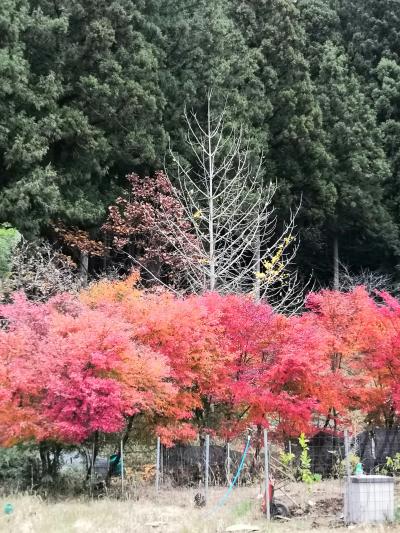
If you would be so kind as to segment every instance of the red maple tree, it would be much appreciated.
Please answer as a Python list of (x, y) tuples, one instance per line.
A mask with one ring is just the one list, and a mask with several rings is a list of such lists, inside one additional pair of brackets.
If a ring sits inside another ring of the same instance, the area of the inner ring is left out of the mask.
[[(116, 251), (124, 251), (136, 268), (140, 268), (143, 278), (152, 281), (174, 282), (178, 286), (180, 282), (180, 272), (184, 271), (186, 262), (195, 256), (197, 247), (195, 238), (191, 231), (190, 224), (185, 218), (183, 208), (175, 196), (171, 182), (164, 172), (158, 171), (152, 176), (141, 177), (136, 174), (128, 174), (129, 189), (109, 207), (108, 218), (102, 229), (113, 237), (113, 245)], [(181, 239), (178, 247), (175, 239)]]

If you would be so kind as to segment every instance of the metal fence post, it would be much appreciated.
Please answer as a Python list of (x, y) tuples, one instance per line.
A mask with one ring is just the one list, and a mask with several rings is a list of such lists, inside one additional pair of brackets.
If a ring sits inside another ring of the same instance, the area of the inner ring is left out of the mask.
[(350, 451), (348, 431), (347, 428), (344, 432), (345, 457), (345, 464), (346, 472), (345, 477), (346, 481), (345, 482), (344, 505), (344, 521), (347, 525), (348, 522), (349, 510), (349, 500), (350, 478), (351, 473), (350, 470)]
[(121, 439), (120, 444), (120, 451), (121, 471), (121, 494), (123, 498), (124, 492), (124, 456), (123, 439)]
[(161, 444), (160, 437), (157, 437), (157, 441), (156, 470), (156, 476), (155, 481), (156, 489), (157, 493), (159, 491), (160, 477), (160, 466)]
[(90, 494), (93, 499), (94, 486), (95, 472), (95, 452), (96, 444), (94, 439), (93, 442), (92, 447), (91, 462), (91, 466), (90, 485)]
[(269, 487), (269, 468), (268, 445), (268, 433), (266, 429), (264, 429), (264, 466), (265, 488), (265, 492), (266, 512), (266, 516), (267, 520), (270, 520), (270, 510)]
[(229, 485), (231, 480), (231, 476), (230, 472), (231, 468), (230, 459), (230, 442), (227, 442), (227, 480), (227, 484)]
[(207, 506), (208, 500), (209, 470), (209, 464), (210, 438), (208, 434), (206, 435), (205, 444), (205, 495), (205, 503)]
[(162, 443), (160, 441), (160, 476), (159, 481), (161, 486), (163, 485), (164, 481), (164, 447)]

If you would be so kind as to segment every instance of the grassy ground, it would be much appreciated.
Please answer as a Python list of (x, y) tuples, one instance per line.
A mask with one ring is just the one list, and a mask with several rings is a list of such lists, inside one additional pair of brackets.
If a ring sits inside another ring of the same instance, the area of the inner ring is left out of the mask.
[[(240, 488), (235, 491), (224, 507), (213, 512), (214, 505), (225, 491), (212, 490), (210, 494), (210, 504), (207, 509), (196, 509), (193, 504), (194, 490), (163, 490), (157, 497), (152, 490), (141, 494), (139, 500), (134, 501), (100, 500), (73, 500), (54, 503), (46, 502), (32, 496), (15, 496), (1, 499), (0, 531), (10, 533), (120, 533), (124, 532), (157, 533), (215, 533), (224, 532), (228, 526), (239, 524), (248, 524), (259, 527), (261, 532), (282, 533), (296, 531), (316, 531), (320, 533), (333, 531), (378, 532), (400, 531), (400, 526), (355, 527), (345, 528), (341, 526), (339, 518), (341, 512), (328, 502), (334, 501), (338, 487), (320, 484), (310, 491), (304, 490), (304, 486), (291, 490), (291, 497), (307, 507), (307, 501), (311, 502), (310, 511), (287, 522), (272, 522), (268, 524), (260, 511), (260, 502), (257, 488)], [(6, 502), (12, 503), (14, 510), (10, 516), (6, 516), (2, 510)]]

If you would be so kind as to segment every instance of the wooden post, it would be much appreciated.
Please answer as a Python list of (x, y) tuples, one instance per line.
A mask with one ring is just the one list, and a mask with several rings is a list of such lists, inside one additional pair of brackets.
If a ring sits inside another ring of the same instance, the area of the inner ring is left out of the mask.
[(267, 520), (270, 520), (270, 510), (269, 487), (269, 467), (268, 444), (268, 433), (266, 429), (264, 429), (264, 468), (265, 486), (265, 490), (266, 512), (266, 516)]
[(161, 444), (160, 437), (157, 437), (157, 442), (156, 461), (156, 480), (155, 478), (156, 489), (157, 493), (159, 491), (160, 477), (160, 460)]
[(121, 471), (121, 492), (122, 498), (124, 495), (124, 454), (123, 443), (123, 439), (121, 439), (120, 444), (120, 451)]
[(205, 453), (205, 503), (207, 506), (208, 500), (209, 470), (209, 456), (210, 438), (208, 434), (206, 435), (205, 446), (206, 446)]

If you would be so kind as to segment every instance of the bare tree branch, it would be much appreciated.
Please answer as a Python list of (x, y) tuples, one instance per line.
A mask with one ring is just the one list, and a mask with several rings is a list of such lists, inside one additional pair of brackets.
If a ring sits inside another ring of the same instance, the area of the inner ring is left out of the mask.
[(4, 297), (13, 292), (23, 290), (31, 300), (44, 301), (61, 292), (77, 292), (81, 287), (81, 281), (77, 267), (69, 257), (65, 255), (59, 250), (51, 246), (48, 242), (34, 243), (22, 240), (14, 251), (12, 259), (10, 275), (4, 281), (2, 285), (2, 292)]
[(392, 293), (395, 288), (392, 278), (388, 275), (366, 269), (362, 269), (356, 273), (352, 273), (349, 268), (349, 267), (342, 263), (340, 263), (339, 278), (339, 290), (346, 292), (353, 290), (356, 286), (364, 286), (367, 291), (372, 295), (377, 291), (387, 291)]

